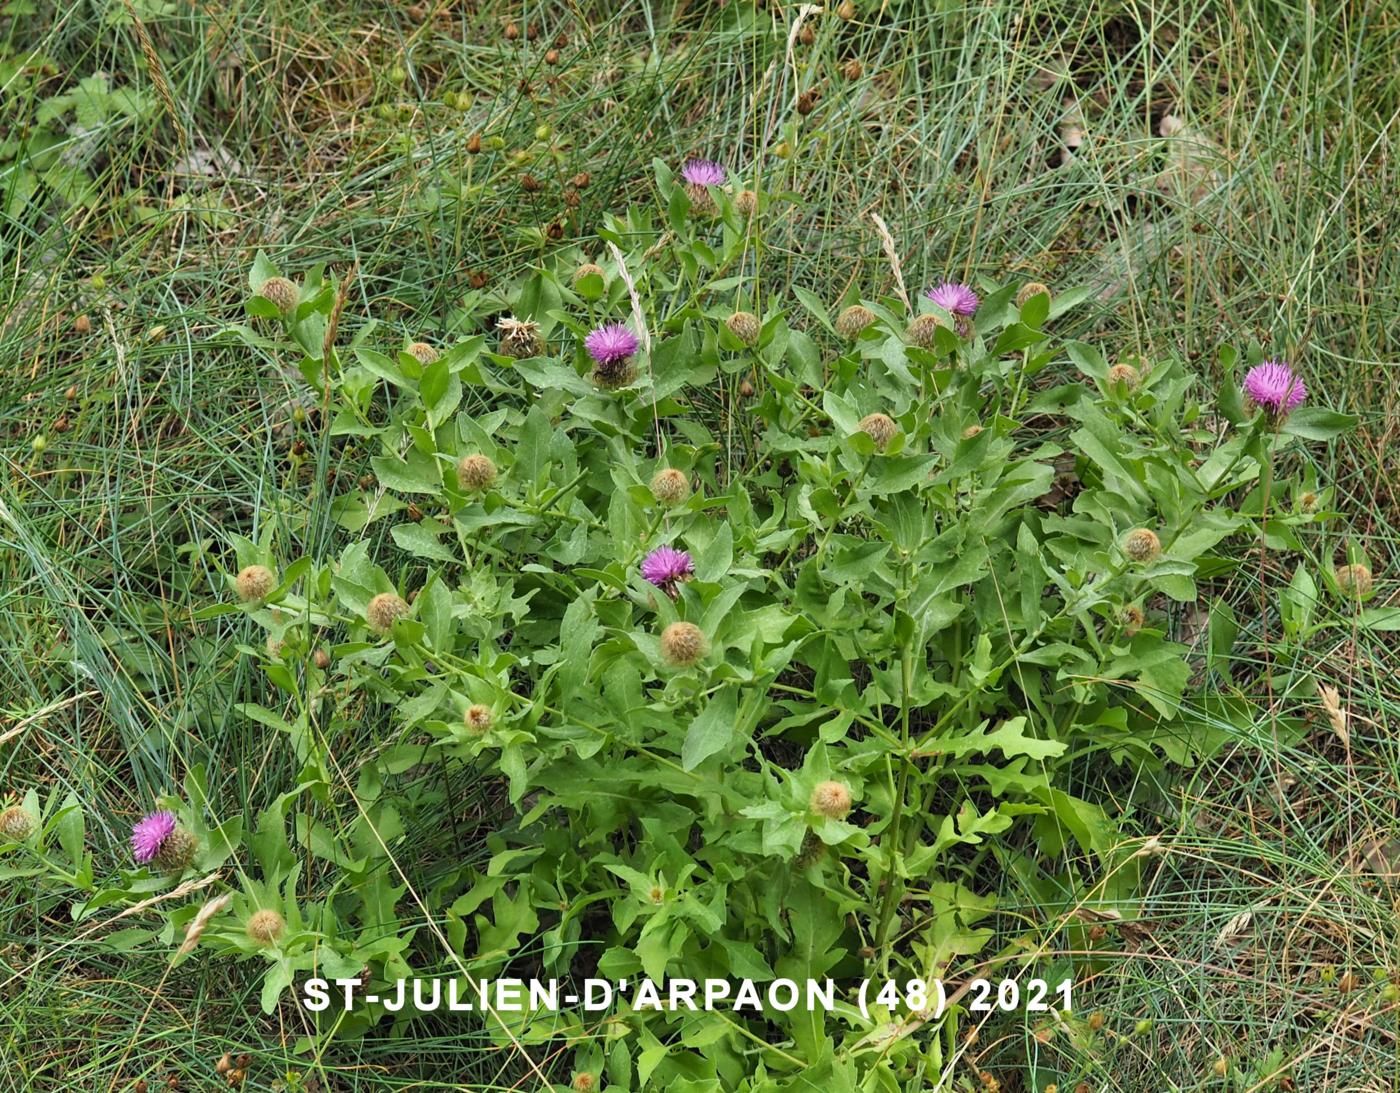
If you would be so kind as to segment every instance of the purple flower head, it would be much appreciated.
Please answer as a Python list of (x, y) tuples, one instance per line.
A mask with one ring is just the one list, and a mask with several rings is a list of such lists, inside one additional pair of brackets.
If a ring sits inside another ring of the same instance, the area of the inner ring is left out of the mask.
[(622, 322), (611, 322), (603, 324), (592, 331), (585, 337), (585, 348), (595, 362), (604, 365), (610, 364), (630, 358), (639, 348), (639, 341), (636, 335)]
[(980, 304), (980, 299), (970, 286), (963, 283), (945, 281), (934, 287), (927, 290), (924, 294), (928, 299), (952, 315), (963, 318), (970, 318), (975, 314)]
[(700, 158), (692, 158), (685, 162), (681, 170), (681, 177), (687, 184), (706, 186), (719, 186), (726, 182), (726, 170), (722, 165), (714, 161)]
[(1254, 403), (1274, 417), (1282, 417), (1302, 403), (1307, 392), (1303, 381), (1286, 362), (1269, 360), (1255, 366), (1247, 372), (1243, 385), (1244, 393)]
[(668, 545), (662, 545), (654, 550), (645, 557), (641, 565), (641, 574), (645, 580), (660, 588), (673, 598), (677, 595), (677, 582), (688, 579), (694, 575), (695, 569), (693, 559), (688, 552), (675, 549)]
[(138, 864), (146, 864), (154, 859), (176, 827), (177, 821), (173, 813), (161, 809), (146, 816), (134, 825), (131, 837), (131, 843), (135, 859)]

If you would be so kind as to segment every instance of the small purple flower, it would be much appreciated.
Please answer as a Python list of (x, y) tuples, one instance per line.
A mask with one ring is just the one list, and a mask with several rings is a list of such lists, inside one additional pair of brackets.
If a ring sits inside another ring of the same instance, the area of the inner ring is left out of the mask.
[(638, 349), (639, 341), (636, 335), (622, 322), (611, 322), (603, 324), (592, 331), (585, 337), (585, 348), (595, 362), (601, 365), (608, 365), (630, 358)]
[(961, 318), (970, 318), (975, 314), (980, 304), (980, 299), (973, 289), (964, 283), (945, 281), (923, 293), (925, 297), (952, 315)]
[(131, 843), (136, 862), (143, 865), (152, 861), (175, 829), (177, 824), (175, 814), (161, 809), (146, 816), (134, 825), (131, 837)]
[(692, 158), (685, 162), (681, 170), (681, 177), (688, 184), (700, 186), (718, 186), (724, 184), (727, 176), (725, 168), (717, 162), (700, 158)]
[(669, 597), (676, 598), (678, 582), (688, 579), (694, 575), (695, 569), (693, 559), (688, 552), (675, 549), (668, 545), (662, 545), (646, 556), (641, 564), (641, 573), (644, 579), (666, 592)]
[(1307, 392), (1302, 378), (1296, 375), (1286, 362), (1269, 360), (1255, 366), (1247, 372), (1243, 385), (1244, 393), (1254, 403), (1276, 418), (1281, 418), (1303, 402)]

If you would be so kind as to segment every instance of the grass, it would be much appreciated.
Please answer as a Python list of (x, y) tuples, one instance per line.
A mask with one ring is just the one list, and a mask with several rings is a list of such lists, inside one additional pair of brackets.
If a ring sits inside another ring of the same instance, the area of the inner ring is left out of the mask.
[[(714, 154), (768, 193), (795, 192), (801, 203), (774, 202), (752, 271), (760, 284), (799, 283), (827, 299), (894, 288), (870, 214), (888, 222), (910, 290), (944, 273), (1096, 286), (1073, 331), (1119, 353), (1182, 354), (1211, 369), (1220, 342), (1258, 345), (1299, 362), (1318, 401), (1361, 416), (1359, 432), (1305, 469), (1335, 493), (1319, 563), (1340, 559), (1349, 538), (1369, 551), (1384, 603), (1396, 590), (1395, 355), (1400, 306), (1397, 224), (1400, 17), (1384, 0), (1323, 7), (1267, 1), (1071, 4), (1058, 0), (860, 3), (854, 20), (814, 14), (805, 42), (796, 5), (696, 4), (181, 4), (109, 0), (0, 14), (0, 268), (1, 450), (0, 539), (0, 787), (57, 786), (84, 801), (90, 847), (110, 858), (142, 803), (202, 761), (222, 810), (253, 814), (284, 786), (286, 759), (229, 708), (263, 689), (237, 656), (242, 625), (193, 624), (191, 610), (221, 594), (227, 537), (271, 518), (314, 547), (333, 542), (327, 498), (291, 448), (301, 434), (283, 365), (220, 335), (240, 315), (247, 267), (259, 247), (293, 271), (321, 262), (356, 268), (346, 330), (373, 316), (395, 336), (475, 329), (513, 275), (559, 247), (594, 252), (600, 214), (650, 194), (650, 160)], [(1311, 697), (1312, 726), (1281, 745), (1265, 725), (1170, 785), (1118, 787), (1146, 833), (1162, 833), (1136, 926), (1080, 993), (1078, 1021), (1101, 1010), (1104, 1028), (1058, 1030), (1043, 1043), (1019, 1023), (985, 1028), (951, 1080), (1033, 1090), (1052, 1066), (1097, 1090), (1226, 1088), (1209, 1067), (1227, 1055), (1236, 1089), (1398, 1089), (1397, 1013), (1374, 976), (1400, 974), (1397, 694), (1389, 636), (1345, 631), (1330, 644), (1289, 645), (1267, 605), (1292, 571), (1272, 555), (1230, 590), (1248, 638), (1235, 675), (1254, 688), (1263, 659), (1333, 682), (1351, 718), (1346, 747)], [(125, 1089), (138, 1076), (208, 1089), (221, 1053), (253, 1052), (250, 1089), (297, 1068), (294, 1023), (262, 1020), (247, 969), (192, 962), (164, 981), (164, 947), (115, 956), (14, 885), (0, 895), (0, 1090)], [(459, 1027), (428, 1026), (339, 1048), (320, 1077), (324, 1089), (507, 1087), (529, 1076)], [(136, 117), (109, 105), (94, 126), (71, 108), (48, 126), (72, 169), (28, 183), (41, 109), (96, 72), (146, 97)], [(460, 839), (487, 820), (480, 787), (462, 786)], [(524, 191), (510, 153), (525, 149), (539, 189)], [(346, 452), (339, 475), (358, 477), (363, 453)], [(1160, 138), (1166, 114), (1186, 125), (1172, 143)]]

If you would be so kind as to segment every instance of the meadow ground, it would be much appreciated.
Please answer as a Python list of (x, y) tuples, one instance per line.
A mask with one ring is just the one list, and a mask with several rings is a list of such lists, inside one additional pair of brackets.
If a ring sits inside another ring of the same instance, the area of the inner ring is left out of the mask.
[[(365, 465), (314, 466), (298, 450), (298, 378), (221, 331), (242, 319), (249, 264), (261, 248), (287, 269), (354, 268), (347, 329), (371, 315), (395, 332), (442, 338), (479, 329), (499, 287), (561, 247), (594, 254), (599, 216), (654, 192), (652, 161), (707, 154), (767, 191), (801, 198), (772, 206), (760, 275), (836, 300), (853, 285), (872, 298), (893, 284), (872, 213), (888, 224), (902, 270), (920, 284), (944, 274), (1094, 288), (1065, 331), (1128, 355), (1181, 356), (1209, 372), (1221, 343), (1256, 344), (1298, 363), (1317, 402), (1360, 416), (1353, 436), (1309, 451), (1339, 519), (1328, 533), (1338, 559), (1350, 540), (1365, 547), (1384, 604), (1397, 588), (1396, 332), (1400, 330), (1399, 8), (1391, 1), (1106, 3), (859, 0), (852, 13), (773, 3), (242, 3), (237, 0), (37, 2), (0, 7), (0, 451), (0, 787), (68, 787), (85, 803), (93, 845), (119, 849), (142, 802), (196, 756), (209, 765), (220, 800), (255, 810), (285, 786), (288, 762), (229, 708), (264, 687), (235, 651), (246, 632), (190, 625), (191, 610), (221, 595), (229, 535), (304, 506), (320, 543), (335, 539), (322, 476), (357, 479)], [(1327, 641), (1287, 642), (1269, 605), (1293, 574), (1268, 560), (1237, 575), (1230, 590), (1254, 655), (1312, 672), (1337, 688), (1341, 709), (1286, 746), (1263, 727), (1166, 785), (1111, 785), (1163, 847), (1147, 871), (1141, 922), (1117, 930), (1122, 950), (1084, 985), (1081, 1004), (1104, 1015), (1101, 1035), (1037, 1040), (1016, 1024), (983, 1028), (953, 1080), (1010, 1090), (1044, 1088), (1037, 1067), (1075, 1071), (1091, 1090), (1208, 1089), (1386, 1090), (1400, 1088), (1400, 906), (1400, 753), (1394, 633), (1333, 630)], [(240, 966), (191, 963), (166, 980), (164, 958), (116, 953), (68, 923), (62, 903), (40, 915), (23, 883), (0, 886), (0, 1090), (126, 1089), (134, 1059), (190, 1089), (213, 1088), (212, 1065), (227, 1050), (252, 1052), (249, 1089), (309, 1068)], [(339, 1047), (313, 1081), (338, 1089), (530, 1085), (520, 1064), (456, 1029), (428, 1026), (410, 1040), (376, 1037)], [(1202, 622), (1187, 611), (1176, 621), (1188, 642)]]

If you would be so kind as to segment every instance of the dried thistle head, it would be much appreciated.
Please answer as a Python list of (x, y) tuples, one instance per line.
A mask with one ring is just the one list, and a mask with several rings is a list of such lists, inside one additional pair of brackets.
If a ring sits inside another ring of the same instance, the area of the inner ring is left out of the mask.
[(757, 316), (750, 312), (744, 311), (737, 311), (729, 316), (725, 321), (727, 327), (738, 340), (746, 345), (752, 345), (757, 342), (763, 326)]
[(877, 316), (869, 309), (859, 304), (853, 304), (843, 309), (838, 316), (834, 325), (837, 334), (847, 340), (853, 340), (877, 320)]
[(498, 319), (497, 330), (500, 336), (499, 348), (502, 354), (518, 359), (525, 359), (541, 355), (544, 351), (544, 342), (540, 332), (539, 324), (532, 320), (521, 320), (511, 316)]
[(427, 365), (435, 362), (441, 357), (441, 353), (433, 346), (425, 342), (417, 341), (410, 343), (404, 350), (422, 364)]
[(256, 602), (264, 600), (276, 587), (276, 581), (272, 571), (263, 565), (253, 564), (240, 570), (235, 579), (235, 587), (240, 599), (244, 602)]
[(1369, 595), (1373, 587), (1373, 575), (1371, 569), (1364, 564), (1357, 563), (1335, 567), (1335, 577), (1338, 588), (1344, 596), (1360, 599)]
[(851, 793), (843, 782), (828, 780), (817, 784), (812, 791), (808, 805), (814, 813), (832, 819), (844, 819), (849, 813), (853, 805)]
[(473, 453), (462, 457), (457, 466), (457, 474), (459, 485), (466, 493), (479, 493), (490, 489), (495, 483), (498, 473), (496, 465), (490, 458), (479, 453)]
[(381, 634), (389, 632), (396, 621), (407, 616), (410, 611), (409, 604), (401, 597), (394, 593), (381, 593), (371, 599), (366, 609), (366, 620), (372, 629)]
[(296, 285), (288, 279), (279, 276), (275, 276), (265, 280), (258, 290), (258, 295), (274, 304), (284, 316), (293, 311), (299, 302), (300, 292)]
[(689, 497), (691, 490), (689, 479), (683, 472), (674, 468), (666, 468), (657, 472), (651, 480), (650, 487), (653, 498), (661, 505), (668, 507), (681, 503)]
[(1115, 387), (1121, 384), (1127, 391), (1133, 391), (1138, 387), (1141, 381), (1141, 376), (1139, 370), (1131, 364), (1125, 363), (1119, 363), (1114, 365), (1108, 370), (1107, 377), (1110, 384)]
[(939, 316), (932, 313), (925, 313), (915, 318), (908, 326), (905, 333), (906, 339), (910, 344), (926, 349), (932, 349), (936, 343), (936, 333), (938, 328), (947, 326), (946, 322)]
[(692, 622), (678, 621), (667, 626), (663, 632), (660, 640), (662, 656), (673, 667), (691, 667), (702, 659), (708, 650), (708, 641), (702, 630)]
[(1042, 295), (1050, 296), (1050, 290), (1045, 284), (1038, 282), (1027, 282), (1017, 292), (1015, 301), (1018, 308), (1024, 307), (1027, 302), (1037, 295)]
[(882, 413), (876, 412), (867, 415), (860, 420), (858, 427), (860, 431), (870, 436), (874, 442), (877, 449), (883, 450), (898, 431), (896, 423), (888, 416)]
[(494, 726), (494, 714), (491, 708), (485, 704), (476, 703), (468, 707), (464, 714), (464, 724), (468, 731), (474, 735), (483, 735)]
[(284, 933), (286, 924), (281, 914), (271, 909), (262, 909), (255, 912), (249, 919), (246, 925), (246, 935), (254, 942), (261, 945), (271, 945), (276, 943)]
[(1123, 542), (1124, 550), (1128, 557), (1135, 562), (1146, 564), (1154, 561), (1161, 556), (1161, 543), (1156, 533), (1148, 528), (1137, 528), (1128, 533)]
[(22, 806), (12, 806), (0, 812), (0, 840), (11, 842), (24, 842), (34, 834), (37, 829), (37, 822), (30, 812)]

